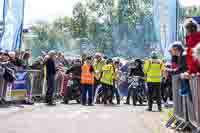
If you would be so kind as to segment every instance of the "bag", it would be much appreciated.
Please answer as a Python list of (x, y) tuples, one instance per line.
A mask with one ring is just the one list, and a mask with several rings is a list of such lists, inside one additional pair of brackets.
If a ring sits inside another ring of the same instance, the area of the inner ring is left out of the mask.
[(190, 96), (191, 95), (189, 81), (187, 80), (181, 80), (181, 88), (179, 90), (179, 96)]
[(15, 78), (15, 74), (14, 70), (13, 70), (10, 68), (6, 67), (5, 70), (5, 72), (3, 76), (6, 81), (11, 83), (15, 81), (13, 80), (17, 79)]

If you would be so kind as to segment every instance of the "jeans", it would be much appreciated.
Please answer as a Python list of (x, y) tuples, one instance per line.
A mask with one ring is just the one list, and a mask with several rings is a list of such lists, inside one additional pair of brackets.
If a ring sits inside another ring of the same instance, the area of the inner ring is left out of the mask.
[[(88, 100), (88, 103), (88, 104), (92, 104), (93, 100), (93, 85), (89, 85), (83, 84), (82, 87), (82, 104), (84, 104), (85, 105)], [(87, 98), (87, 93), (88, 95), (88, 99)]]
[(117, 95), (116, 96), (118, 99), (120, 97), (119, 92), (120, 91), (116, 88), (114, 88), (113, 91), (113, 95)]
[(115, 94), (116, 96), (117, 102), (119, 105), (120, 101), (120, 97), (118, 88), (114, 88), (113, 91), (113, 98)]
[(172, 89), (172, 83), (171, 82), (167, 80), (168, 81), (162, 81), (161, 86), (161, 94), (162, 98), (165, 103), (166, 103), (169, 97), (170, 100), (174, 99), (172, 98), (173, 96), (172, 92), (173, 94)]
[(134, 89), (130, 88), (128, 90), (128, 94), (126, 99), (126, 103), (128, 103), (129, 105), (130, 101), (130, 97), (133, 90)]

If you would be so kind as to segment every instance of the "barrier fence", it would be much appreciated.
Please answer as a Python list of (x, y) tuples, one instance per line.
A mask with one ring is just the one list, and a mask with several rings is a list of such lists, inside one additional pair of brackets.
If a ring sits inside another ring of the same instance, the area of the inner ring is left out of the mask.
[(194, 75), (190, 81), (190, 87), (189, 96), (181, 96), (180, 94), (181, 84), (181, 80), (179, 75), (175, 75), (172, 79), (173, 96), (174, 102), (174, 114), (172, 118), (170, 118), (170, 119), (166, 125), (168, 127), (174, 122), (176, 121), (176, 129), (179, 130), (184, 130), (188, 127), (191, 129), (193, 133), (200, 133), (200, 92), (200, 77), (195, 76)]
[(190, 79), (191, 96), (192, 97), (187, 97), (188, 109), (188, 116), (190, 123), (198, 130), (195, 132), (199, 133), (200, 132), (199, 127), (200, 129), (200, 77), (196, 76), (197, 77), (192, 77), (191, 81)]
[[(46, 81), (46, 77), (44, 77), (44, 75), (43, 70), (29, 70), (17, 71), (15, 72), (16, 80), (13, 81), (15, 82), (10, 83), (5, 80), (4, 77), (4, 69), (6, 68), (0, 67), (0, 101), (18, 101), (30, 99), (33, 100), (39, 100), (36, 98), (40, 98), (42, 99), (45, 97), (47, 88)], [(58, 97), (59, 95), (60, 97), (60, 93), (63, 86), (64, 81), (63, 76), (58, 77), (60, 78), (56, 78), (55, 95), (57, 99)]]
[(4, 70), (1, 66), (0, 68), (0, 100), (1, 100), (5, 97), (4, 95), (4, 91), (5, 89), (4, 90), (5, 82), (5, 81), (3, 77), (4, 73)]

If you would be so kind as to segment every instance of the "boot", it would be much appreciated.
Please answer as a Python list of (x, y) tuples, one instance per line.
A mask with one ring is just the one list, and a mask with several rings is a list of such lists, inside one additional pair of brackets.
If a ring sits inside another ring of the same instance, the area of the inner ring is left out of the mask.
[(162, 108), (161, 105), (158, 105), (158, 111), (161, 112), (162, 112)]
[(47, 104), (48, 105), (53, 106), (57, 104), (52, 100), (54, 99), (50, 98)]
[(90, 98), (88, 100), (88, 106), (93, 106), (92, 102), (94, 101)]
[(123, 104), (128, 104), (129, 106), (130, 102), (130, 97), (128, 96), (125, 103)]
[(148, 108), (145, 110), (151, 112), (152, 110), (152, 108)]
[(150, 111), (151, 113), (152, 109), (152, 104), (149, 103), (147, 110), (148, 111)]
[(117, 104), (120, 104), (120, 98), (117, 98)]
[(130, 100), (128, 98), (124, 104), (128, 104), (129, 105), (130, 104)]
[(111, 100), (110, 98), (109, 103), (113, 105), (114, 104), (112, 98)]

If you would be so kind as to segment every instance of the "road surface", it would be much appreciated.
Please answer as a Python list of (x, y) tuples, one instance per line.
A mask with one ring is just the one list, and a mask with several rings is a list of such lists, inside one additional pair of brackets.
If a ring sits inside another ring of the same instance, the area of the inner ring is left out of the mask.
[[(0, 132), (3, 133), (153, 133), (156, 131), (150, 127), (153, 124), (159, 124), (159, 120), (158, 123), (154, 123), (153, 119), (151, 119), (155, 117), (149, 114), (145, 111), (146, 107), (144, 106), (133, 107), (132, 105), (121, 105), (109, 106), (99, 105), (91, 107), (83, 106), (76, 104), (65, 105), (61, 104), (57, 104), (57, 106), (51, 107), (47, 106), (44, 104), (37, 104), (33, 106), (20, 106), (8, 108), (0, 108)], [(158, 115), (160, 114), (155, 112), (154, 114)]]

